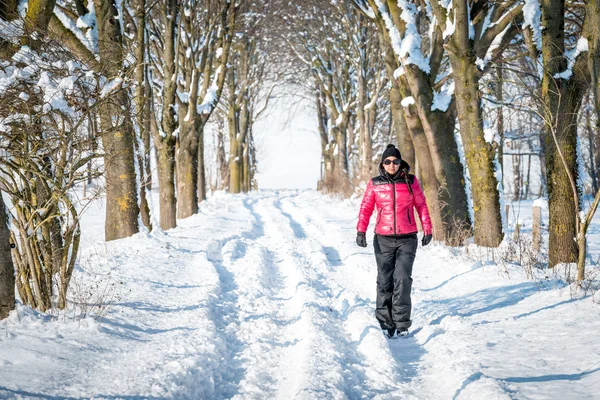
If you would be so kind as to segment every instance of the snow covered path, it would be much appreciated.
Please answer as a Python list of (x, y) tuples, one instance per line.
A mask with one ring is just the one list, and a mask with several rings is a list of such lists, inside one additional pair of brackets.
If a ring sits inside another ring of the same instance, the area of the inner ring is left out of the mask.
[[(333, 200), (311, 191), (265, 191), (246, 196), (218, 194), (202, 204), (199, 215), (179, 222), (179, 228), (105, 244), (96, 239), (101, 226), (89, 226), (83, 237), (87, 243), (75, 278), (80, 282), (96, 282), (117, 303), (97, 322), (89, 318), (79, 321), (66, 314), (54, 319), (21, 307), (0, 325), (0, 398), (52, 398), (327, 399), (511, 399), (587, 399), (600, 398), (600, 343), (596, 340), (600, 327), (600, 308), (589, 299), (571, 300), (568, 287), (536, 284), (525, 279), (522, 271), (512, 268), (509, 279), (498, 272), (498, 266), (469, 258), (464, 251), (437, 246), (419, 247), (414, 269), (412, 334), (406, 339), (385, 340), (373, 316), (376, 271), (370, 236), (367, 250), (354, 245), (357, 202)], [(95, 289), (78, 286), (71, 295), (74, 301), (89, 302)]]

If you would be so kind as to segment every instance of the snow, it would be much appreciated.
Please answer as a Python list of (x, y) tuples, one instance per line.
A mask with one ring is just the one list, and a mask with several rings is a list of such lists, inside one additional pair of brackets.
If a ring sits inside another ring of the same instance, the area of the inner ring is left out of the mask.
[(544, 210), (548, 210), (548, 200), (544, 198), (539, 198), (533, 201), (532, 207), (539, 207)]
[[(81, 302), (65, 314), (45, 315), (21, 306), (0, 324), (0, 398), (273, 398), (486, 399), (532, 398), (595, 399), (600, 378), (599, 307), (589, 295), (571, 297), (570, 288), (551, 272), (536, 281), (526, 279), (524, 269), (515, 265), (500, 266), (482, 256), (490, 249), (454, 249), (435, 244), (418, 248), (413, 275), (413, 326), (407, 339), (385, 340), (373, 316), (376, 270), (370, 234), (366, 250), (354, 245), (356, 219), (360, 198), (341, 201), (312, 191), (272, 190), (243, 195), (214, 194), (193, 217), (179, 221), (179, 227), (165, 232), (159, 230), (108, 243), (102, 243), (102, 201), (93, 204), (83, 218), (82, 252), (69, 299)], [(76, 317), (92, 299), (94, 283), (112, 304), (98, 319)], [(514, 204), (525, 223), (520, 232), (530, 232), (531, 201)], [(593, 221), (591, 247), (597, 250), (599, 221)]]
[[(222, 66), (219, 66), (215, 72), (214, 80), (211, 85), (208, 89), (206, 94), (201, 104), (197, 105), (197, 113), (201, 115), (210, 113), (215, 105), (217, 98), (218, 85), (217, 84), (218, 78), (222, 70)], [(188, 115), (186, 120), (189, 120), (189, 113)]]
[[(456, 16), (454, 12), (451, 12), (452, 7), (452, 3), (453, 2), (449, 1), (445, 3), (447, 4), (442, 3), (442, 7), (446, 9), (447, 11), (446, 23), (446, 27), (442, 34), (442, 38), (446, 39), (452, 35), (454, 34), (456, 26)], [(452, 14), (452, 21), (450, 18), (450, 14)]]
[(77, 21), (74, 21), (58, 8), (55, 8), (54, 13), (61, 23), (77, 37), (91, 53), (95, 55), (97, 60), (99, 59), (97, 52), (97, 27), (95, 23), (96, 17), (92, 7), (92, 11), (84, 16), (77, 19)]
[(403, 98), (401, 102), (401, 105), (406, 108), (407, 107), (408, 107), (411, 105), (415, 104), (415, 101), (413, 97), (412, 96), (408, 96), (408, 97)]
[(455, 86), (454, 82), (443, 85), (442, 91), (438, 92), (434, 90), (433, 93), (433, 99), (431, 109), (432, 111), (439, 110), (445, 112), (448, 108), (452, 100)]
[(9, 41), (14, 44), (18, 44), (23, 34), (23, 22), (20, 18), (13, 21), (6, 21), (0, 17), (0, 33), (2, 38)]
[(123, 83), (123, 79), (121, 77), (117, 77), (105, 83), (101, 90), (100, 97), (102, 99), (111, 94), (117, 90), (120, 89)]
[(494, 38), (490, 46), (487, 51), (485, 56), (483, 60), (477, 57), (476, 63), (479, 69), (483, 71), (485, 67), (489, 62), (492, 59), (494, 51), (501, 45), (503, 37), (510, 28), (512, 24), (508, 24), (504, 30)]
[(416, 18), (417, 11), (416, 6), (403, 0), (398, 1), (398, 5), (402, 11), (400, 17), (405, 23), (404, 32), (404, 36), (402, 37), (387, 11), (386, 7), (381, 0), (375, 0), (375, 3), (384, 21), (390, 36), (392, 47), (402, 65), (413, 64), (426, 73), (430, 73), (429, 59), (423, 55), (421, 48), (421, 36), (418, 31), (417, 27)]
[(542, 29), (541, 24), (541, 10), (540, 5), (538, 0), (524, 0), (525, 2), (522, 10), (523, 14), (523, 23), (522, 28), (524, 29), (530, 27), (532, 31), (532, 39), (538, 50), (541, 50), (542, 46), (542, 37), (541, 33)]
[(576, 61), (577, 57), (583, 52), (587, 52), (589, 48), (587, 38), (580, 37), (575, 48), (569, 51), (565, 51), (565, 56), (568, 61), (567, 69), (560, 73), (556, 73), (554, 76), (555, 79), (560, 79), (569, 80), (572, 75), (572, 70)]

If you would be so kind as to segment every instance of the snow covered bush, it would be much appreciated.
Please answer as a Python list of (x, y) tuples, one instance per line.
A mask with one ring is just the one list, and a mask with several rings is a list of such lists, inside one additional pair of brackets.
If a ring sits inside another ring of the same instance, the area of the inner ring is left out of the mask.
[(13, 204), (8, 207), (11, 229), (11, 244), (16, 273), (16, 287), (23, 303), (43, 311), (56, 306), (61, 309), (66, 306), (66, 294), (79, 249), (80, 234), (78, 205), (71, 192), (75, 185), (88, 178), (91, 162), (96, 157), (95, 144), (88, 125), (93, 124), (95, 104), (96, 81), (93, 75), (85, 70), (64, 51), (54, 45), (46, 44), (40, 52), (34, 52), (25, 45), (8, 61), (2, 61), (0, 65), (0, 129), (0, 186)]

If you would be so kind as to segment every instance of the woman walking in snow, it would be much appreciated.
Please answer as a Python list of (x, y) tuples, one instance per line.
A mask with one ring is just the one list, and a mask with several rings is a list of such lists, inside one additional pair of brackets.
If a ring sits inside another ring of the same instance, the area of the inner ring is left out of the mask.
[(414, 175), (409, 174), (410, 166), (402, 160), (400, 152), (394, 145), (390, 144), (383, 153), (379, 169), (380, 175), (370, 180), (365, 191), (359, 213), (356, 243), (362, 247), (367, 247), (366, 233), (373, 210), (377, 207), (377, 220), (373, 242), (378, 270), (377, 283), (376, 316), (385, 335), (390, 338), (395, 335), (404, 336), (408, 334), (408, 329), (411, 325), (411, 301), (412, 269), (417, 247), (417, 226), (414, 216), (413, 207), (416, 208), (424, 231), (422, 246), (428, 245), (432, 238), (432, 227), (425, 197), (418, 180)]

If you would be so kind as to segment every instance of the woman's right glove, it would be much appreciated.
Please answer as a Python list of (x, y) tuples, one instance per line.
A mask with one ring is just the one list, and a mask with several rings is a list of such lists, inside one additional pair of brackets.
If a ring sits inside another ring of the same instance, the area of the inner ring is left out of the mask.
[(367, 243), (366, 239), (365, 232), (357, 232), (356, 242), (358, 246), (363, 247), (367, 247)]
[(422, 240), (422, 246), (426, 246), (431, 242), (432, 238), (432, 233), (429, 231), (425, 231)]

